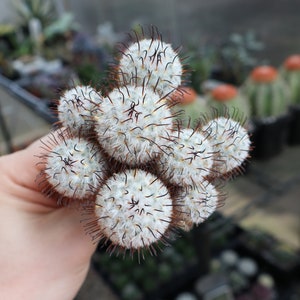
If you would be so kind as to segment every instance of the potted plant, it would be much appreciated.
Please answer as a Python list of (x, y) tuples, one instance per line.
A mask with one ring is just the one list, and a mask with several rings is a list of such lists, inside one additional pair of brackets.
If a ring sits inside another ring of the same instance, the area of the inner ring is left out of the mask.
[(177, 90), (170, 94), (169, 100), (172, 105), (172, 111), (176, 118), (185, 127), (190, 127), (192, 128), (196, 126), (203, 113), (205, 112), (205, 107), (206, 107), (204, 98), (199, 95), (193, 87), (189, 86), (182, 86)]
[(244, 122), (249, 119), (250, 111), (249, 105), (245, 96), (241, 93), (238, 88), (233, 85), (224, 83), (219, 85), (212, 89), (210, 93), (206, 96), (208, 109), (212, 110), (219, 116), (224, 116), (228, 115), (235, 120), (240, 122)]
[(258, 60), (255, 55), (264, 48), (264, 44), (257, 39), (256, 35), (253, 31), (249, 31), (242, 35), (237, 33), (233, 33), (219, 45), (217, 46), (215, 56), (215, 65), (212, 69), (210, 78), (220, 81), (232, 84), (239, 86), (243, 83), (246, 78), (248, 73), (252, 68), (258, 64)]
[(252, 140), (254, 147), (252, 154), (255, 158), (270, 158), (280, 153), (283, 149), (287, 141), (289, 118), (288, 110), (289, 102), (289, 91), (287, 86), (276, 68), (269, 65), (263, 65), (254, 68), (242, 86), (241, 90), (248, 99), (250, 107), (251, 119), (253, 125)]
[(286, 82), (289, 87), (290, 91), (290, 98), (291, 102), (289, 110), (290, 110), (290, 114), (291, 118), (289, 131), (288, 142), (291, 145), (300, 145), (300, 54), (295, 54), (286, 58), (281, 68), (281, 73)]

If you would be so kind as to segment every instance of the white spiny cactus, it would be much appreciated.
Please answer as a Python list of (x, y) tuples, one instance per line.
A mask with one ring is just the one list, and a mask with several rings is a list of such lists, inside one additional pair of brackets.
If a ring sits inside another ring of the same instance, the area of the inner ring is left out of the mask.
[(164, 42), (160, 39), (142, 39), (142, 40), (135, 42), (126, 49), (120, 60), (119, 67), (119, 77), (122, 84), (134, 83), (140, 85), (146, 84), (161, 95), (165, 95), (168, 94), (181, 85), (181, 79), (183, 72), (182, 65), (177, 53), (175, 52), (170, 44)]
[(109, 239), (115, 244), (117, 244), (127, 249), (137, 249), (149, 246), (155, 242), (159, 241), (168, 229), (172, 221), (172, 216), (173, 210), (172, 199), (168, 190), (164, 184), (154, 175), (138, 169), (128, 170), (121, 173), (113, 174), (100, 189), (97, 195), (95, 212), (97, 217), (98, 223), (104, 239)]
[(214, 160), (214, 150), (207, 138), (198, 131), (192, 129), (182, 128), (181, 129), (173, 132), (169, 139), (168, 148), (160, 157), (158, 165), (160, 172), (166, 176), (172, 183), (185, 186), (188, 185), (193, 185), (207, 177), (212, 171)]
[(223, 175), (228, 173), (233, 172), (238, 169), (247, 157), (250, 149), (250, 140), (247, 131), (242, 127), (240, 123), (231, 119), (223, 117), (219, 117), (208, 122), (202, 129), (204, 134), (211, 143), (216, 154), (216, 162), (217, 162), (215, 167), (218, 172)]
[(106, 163), (97, 146), (83, 138), (75, 137), (64, 137), (45, 155), (45, 166), (44, 173), (51, 187), (62, 196), (72, 199), (87, 199), (92, 196), (101, 183), (106, 172)]
[(117, 160), (132, 165), (136, 165), (139, 163), (145, 163), (158, 155), (161, 151), (161, 147), (165, 144), (165, 140), (172, 128), (172, 116), (165, 99), (161, 98), (155, 93), (147, 87), (133, 86), (127, 86), (114, 89), (102, 102), (101, 109), (95, 118), (95, 128), (99, 142), (109, 155), (113, 157)]
[(89, 86), (78, 86), (65, 91), (61, 96), (57, 108), (59, 120), (64, 127), (68, 127), (70, 130), (76, 134), (80, 131), (84, 134), (84, 130), (89, 131), (93, 126), (93, 122), (92, 116), (99, 110), (98, 106), (102, 101), (102, 96), (93, 88)]
[(118, 77), (118, 85), (104, 97), (90, 86), (76, 87), (66, 92), (61, 96), (58, 107), (58, 115), (62, 126), (68, 129), (60, 131), (60, 139), (54, 138), (48, 145), (44, 143), (45, 154), (41, 155), (45, 166), (40, 175), (42, 183), (46, 182), (48, 187), (43, 189), (47, 195), (70, 198), (89, 208), (91, 219), (86, 225), (86, 229), (94, 239), (109, 242), (113, 249), (117, 248), (141, 251), (144, 247), (152, 251), (152, 245), (160, 241), (164, 242), (174, 228), (191, 229), (193, 224), (199, 224), (209, 217), (218, 207), (222, 198), (214, 183), (237, 171), (248, 156), (250, 145), (249, 137), (245, 129), (237, 122), (225, 117), (216, 118), (195, 129), (185, 128), (176, 121), (170, 110), (170, 103), (165, 98), (182, 83), (183, 68), (178, 53), (158, 36), (148, 39), (144, 38), (131, 44), (123, 51), (117, 67)]
[(182, 200), (179, 202), (181, 210), (181, 214), (179, 219), (187, 223), (190, 221), (197, 225), (201, 223), (211, 216), (212, 214), (217, 208), (221, 202), (222, 198), (217, 188), (211, 183), (203, 179), (199, 184), (192, 186), (187, 187), (182, 190)]

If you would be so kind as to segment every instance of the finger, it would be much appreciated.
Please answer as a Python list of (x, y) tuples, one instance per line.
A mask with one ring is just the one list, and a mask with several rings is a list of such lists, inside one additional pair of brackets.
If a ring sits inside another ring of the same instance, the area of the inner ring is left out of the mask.
[(35, 180), (37, 176), (40, 172), (42, 167), (40, 163), (41, 163), (41, 155), (46, 151), (43, 150), (43, 146), (48, 139), (50, 135), (48, 135), (34, 142), (26, 148), (8, 155), (1, 157), (2, 162), (1, 166), (2, 172), (6, 174), (12, 181), (18, 184), (27, 188), (35, 190), (39, 190), (38, 186)]
[(55, 199), (51, 199), (41, 194), (41, 188), (40, 183), (37, 179), (45, 165), (41, 163), (45, 161), (45, 156), (55, 145), (57, 143), (58, 135), (61, 134), (61, 130), (52, 132), (38, 140), (34, 142), (26, 148), (11, 154), (0, 157), (0, 168), (1, 172), (0, 176), (3, 183), (2, 189), (4, 189), (12, 195), (26, 199), (29, 202), (43, 204), (54, 208), (57, 207), (57, 202)]

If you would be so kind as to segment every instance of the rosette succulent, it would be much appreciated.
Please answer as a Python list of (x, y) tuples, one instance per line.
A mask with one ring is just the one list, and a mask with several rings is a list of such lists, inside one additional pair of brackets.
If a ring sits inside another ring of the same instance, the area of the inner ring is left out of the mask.
[(103, 241), (111, 251), (118, 250), (140, 253), (144, 248), (156, 254), (156, 245), (166, 244), (171, 233), (178, 228), (189, 230), (195, 224), (199, 224), (208, 218), (218, 207), (224, 198), (215, 182), (226, 178), (234, 173), (248, 156), (250, 145), (248, 134), (239, 123), (226, 117), (211, 119), (192, 128), (182, 126), (171, 109), (169, 95), (180, 87), (184, 70), (180, 54), (170, 44), (163, 42), (159, 34), (148, 39), (144, 36), (132, 42), (126, 49), (121, 51), (119, 62), (115, 69), (118, 75), (118, 84), (105, 96), (91, 87), (76, 87), (62, 94), (58, 108), (59, 121), (66, 129), (59, 130), (59, 138), (55, 132), (50, 142), (46, 142), (41, 155), (43, 169), (40, 175), (41, 189), (48, 195), (68, 199), (67, 203), (79, 203), (89, 216), (85, 224), (86, 230), (96, 242)]

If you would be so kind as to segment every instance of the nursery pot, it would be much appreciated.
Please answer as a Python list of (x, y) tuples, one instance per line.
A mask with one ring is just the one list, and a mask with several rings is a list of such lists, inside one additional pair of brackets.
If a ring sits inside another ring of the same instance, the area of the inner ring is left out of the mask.
[(290, 145), (300, 145), (300, 104), (296, 105), (294, 105), (290, 107), (290, 122), (289, 126), (288, 143)]
[(280, 116), (274, 117), (268, 117), (260, 119), (253, 119), (253, 130), (251, 133), (251, 138), (253, 149), (251, 156), (258, 159), (266, 159), (271, 158), (281, 153), (283, 149), (287, 143), (289, 128), (290, 118), (289, 114), (285, 114)]

